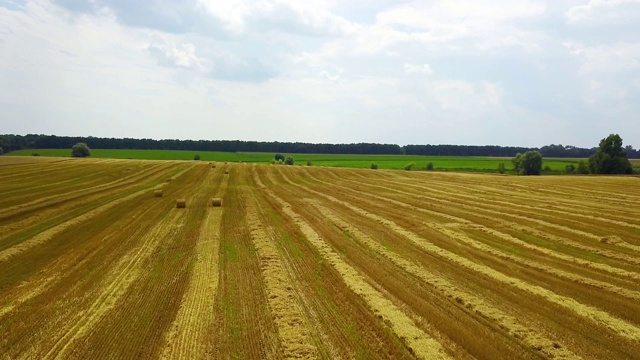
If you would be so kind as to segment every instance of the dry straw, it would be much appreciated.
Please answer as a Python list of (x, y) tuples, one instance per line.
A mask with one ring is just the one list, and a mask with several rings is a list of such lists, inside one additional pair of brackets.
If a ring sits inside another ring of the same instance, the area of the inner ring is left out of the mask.
[(222, 199), (220, 198), (213, 198), (212, 201), (212, 206), (215, 207), (220, 207), (222, 204)]
[(154, 197), (162, 197), (163, 195), (163, 191), (161, 190), (155, 190), (154, 193)]
[(176, 207), (179, 208), (186, 208), (186, 200), (182, 199), (178, 199), (176, 202)]

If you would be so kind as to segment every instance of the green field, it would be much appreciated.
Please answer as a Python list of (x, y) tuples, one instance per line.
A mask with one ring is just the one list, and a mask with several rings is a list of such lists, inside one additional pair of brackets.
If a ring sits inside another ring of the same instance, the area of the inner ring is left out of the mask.
[[(296, 165), (306, 165), (307, 161), (311, 161), (314, 166), (369, 168), (372, 162), (377, 163), (380, 169), (403, 169), (408, 163), (415, 163), (414, 170), (425, 169), (428, 162), (433, 162), (434, 170), (447, 171), (461, 171), (492, 172), (497, 171), (498, 163), (504, 163), (507, 170), (512, 169), (511, 158), (447, 156), (380, 155), (333, 154), (289, 154), (295, 158)], [(202, 161), (251, 162), (252, 163), (269, 163), (274, 157), (273, 153), (188, 151), (172, 150), (127, 150), (91, 149), (91, 158), (135, 159), (158, 160), (193, 160), (197, 153)], [(31, 156), (36, 153), (41, 156), (64, 157), (70, 156), (71, 149), (31, 149), (11, 152), (13, 156)], [(555, 171), (564, 171), (566, 165), (571, 164), (577, 165), (580, 159), (548, 158), (543, 161), (543, 167), (548, 166)]]

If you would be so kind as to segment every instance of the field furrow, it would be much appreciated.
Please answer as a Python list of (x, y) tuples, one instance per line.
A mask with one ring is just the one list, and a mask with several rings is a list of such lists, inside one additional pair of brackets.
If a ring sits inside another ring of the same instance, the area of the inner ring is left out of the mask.
[(501, 328), (507, 330), (510, 335), (526, 344), (530, 348), (540, 351), (549, 358), (579, 359), (580, 357), (568, 350), (557, 341), (551, 340), (543, 333), (524, 324), (515, 317), (508, 314), (475, 295), (460, 289), (446, 279), (434, 274), (396, 254), (374, 240), (357, 228), (336, 215), (329, 209), (313, 201), (311, 205), (315, 207), (326, 217), (336, 225), (356, 238), (356, 239), (385, 257), (389, 258), (392, 262), (405, 271), (419, 278), (436, 289), (447, 297), (452, 298), (465, 306), (468, 310), (493, 321)]
[[(172, 206), (164, 209), (167, 216), (173, 216), (158, 222), (165, 230), (149, 242), (152, 246), (150, 254), (139, 259), (137, 270), (135, 278), (131, 283), (126, 296), (121, 298), (118, 306), (110, 311), (108, 316), (103, 318), (86, 339), (73, 350), (79, 357), (90, 358), (106, 353), (110, 354), (114, 357), (122, 357), (134, 355), (139, 358), (156, 358), (162, 355), (166, 335), (170, 330), (189, 287), (197, 259), (197, 243), (206, 214), (208, 201), (211, 195), (206, 190), (210, 184), (213, 176), (205, 166), (199, 166), (170, 184), (176, 189), (175, 196), (186, 201), (186, 209), (176, 208), (174, 198), (167, 201)], [(138, 334), (124, 345), (109, 341), (110, 337), (123, 338), (132, 332)]]
[(139, 247), (135, 253), (123, 258), (118, 264), (113, 267), (105, 282), (100, 287), (102, 291), (94, 302), (74, 319), (67, 318), (66, 322), (72, 325), (62, 330), (61, 334), (42, 358), (69, 358), (68, 352), (74, 341), (81, 339), (108, 313), (118, 305), (120, 300), (138, 278), (143, 268), (142, 264), (148, 259), (156, 248), (163, 236), (175, 236), (173, 232), (168, 230), (184, 215), (176, 212), (167, 219), (163, 219), (161, 226), (157, 226), (142, 239), (143, 245)]
[[(0, 252), (0, 262), (6, 261), (12, 257), (31, 248), (46, 242), (58, 234), (76, 225), (94, 218), (111, 209), (123, 203), (140, 196), (149, 192), (149, 189), (144, 189), (123, 197), (111, 201), (102, 206), (87, 212), (82, 215), (58, 225), (52, 228), (42, 232), (35, 236), (29, 239), (4, 250)], [(151, 190), (161, 188), (161, 185), (157, 185)]]
[[(470, 270), (492, 278), (501, 283), (529, 292), (566, 309), (591, 320), (624, 337), (634, 341), (640, 341), (640, 328), (623, 320), (617, 318), (604, 311), (578, 302), (571, 298), (559, 295), (542, 287), (530, 284), (516, 278), (506, 275), (491, 268), (474, 262), (443, 249), (429, 242), (425, 239), (411, 231), (404, 228), (391, 221), (346, 202), (308, 188), (306, 190), (342, 205), (361, 215), (372, 219), (408, 240), (413, 242), (424, 250), (453, 262)], [(301, 186), (293, 182), (285, 177), (288, 182), (295, 186)]]
[(420, 359), (444, 359), (449, 358), (442, 345), (415, 325), (414, 321), (367, 282), (359, 273), (340, 258), (323, 240), (304, 219), (291, 210), (290, 204), (280, 198), (268, 189), (264, 191), (282, 206), (282, 211), (295, 222), (309, 241), (316, 247), (327, 261), (333, 265), (342, 276), (346, 284), (356, 293), (363, 297), (373, 312), (379, 315), (382, 320), (389, 322), (394, 331)]
[(208, 341), (213, 348), (213, 357), (231, 354), (237, 358), (251, 358), (274, 359), (281, 357), (282, 349), (273, 315), (270, 310), (258, 254), (255, 250), (247, 223), (245, 210), (246, 206), (242, 188), (249, 184), (248, 173), (235, 166), (224, 166), (229, 182), (226, 193), (222, 198), (224, 208), (222, 221), (220, 250), (221, 254), (219, 288), (215, 306), (216, 331)]
[[(408, 190), (412, 190), (424, 196), (428, 196), (435, 201), (441, 198), (451, 200), (455, 202), (462, 201), (469, 201), (470, 204), (489, 207), (494, 209), (507, 208), (514, 210), (523, 210), (528, 214), (542, 214), (548, 216), (557, 216), (556, 214), (570, 218), (577, 218), (576, 220), (580, 221), (585, 219), (602, 223), (613, 224), (634, 229), (640, 229), (640, 225), (634, 223), (635, 219), (620, 213), (611, 214), (607, 213), (600, 213), (594, 215), (591, 207), (583, 212), (575, 207), (565, 207), (563, 202), (555, 203), (552, 205), (547, 202), (542, 197), (534, 199), (536, 201), (528, 201), (528, 204), (520, 204), (514, 201), (505, 201), (499, 200), (489, 194), (485, 196), (481, 193), (470, 191), (468, 187), (460, 187), (460, 191), (451, 191), (451, 185), (441, 184), (441, 186), (428, 182), (414, 182), (400, 181), (396, 180), (384, 180), (378, 183), (388, 184), (387, 188), (402, 188)], [(514, 198), (520, 197), (518, 193), (513, 193)], [(536, 205), (529, 205), (532, 203), (536, 203)]]
[[(553, 257), (564, 261), (576, 263), (580, 265), (636, 280), (640, 279), (639, 272), (630, 271), (610, 265), (586, 260), (567, 255), (541, 246), (528, 243), (508, 234), (490, 228), (462, 217), (413, 205), (407, 201), (403, 202), (390, 197), (368, 194), (364, 191), (352, 190), (366, 197), (386, 202), (434, 217), (445, 219), (454, 223), (436, 227), (440, 230), (445, 229), (444, 232), (451, 233), (454, 228), (472, 228), (492, 235), (506, 242), (513, 243), (521, 247), (539, 252), (548, 257)], [(639, 260), (631, 256), (582, 245), (576, 241), (564, 241), (557, 237), (553, 237), (569, 246), (576, 245), (581, 249), (591, 251), (595, 254), (606, 256), (636, 264)], [(478, 215), (478, 208), (473, 208), (473, 216), (491, 220), (501, 225), (527, 232), (541, 232), (531, 228), (505, 221), (500, 218)], [(397, 190), (391, 190), (395, 193), (414, 198), (421, 198), (418, 195)], [(458, 203), (450, 202), (449, 209), (461, 208), (466, 209), (470, 207)], [(430, 226), (435, 229), (436, 222), (425, 222), (425, 225)], [(339, 186), (343, 189), (352, 189), (346, 186)], [(367, 184), (375, 188), (380, 188), (380, 186)], [(556, 272), (556, 274), (566, 274), (566, 272)], [(501, 213), (497, 213), (506, 216), (511, 216)], [(572, 281), (577, 277), (573, 276)], [(448, 225), (451, 229), (446, 229)], [(590, 280), (584, 280), (593, 283)]]
[[(166, 359), (203, 358), (211, 355), (211, 349), (207, 347), (207, 337), (213, 330), (215, 321), (214, 314), (215, 298), (217, 294), (219, 275), (219, 263), (220, 229), (222, 218), (222, 208), (207, 207), (206, 216), (201, 226), (196, 245), (196, 256), (188, 289), (184, 296), (178, 313), (167, 336), (167, 342), (162, 357)], [(228, 182), (228, 177), (224, 177), (214, 184), (213, 179), (208, 179), (205, 188), (205, 193), (210, 194), (215, 197), (221, 197), (225, 194)]]
[[(44, 232), (51, 231), (67, 222), (77, 222), (77, 218), (85, 215), (87, 211), (93, 211), (114, 200), (118, 201), (122, 198), (130, 195), (138, 189), (144, 189), (137, 192), (141, 193), (153, 186), (160, 189), (165, 183), (161, 180), (168, 175), (169, 168), (165, 166), (164, 171), (156, 171), (152, 173), (144, 173), (138, 175), (136, 179), (113, 185), (101, 190), (91, 191), (87, 194), (75, 196), (58, 201), (53, 201), (41, 203), (35, 208), (28, 208), (16, 209), (4, 218), (0, 217), (0, 229), (3, 233), (0, 237), (0, 249), (4, 250), (13, 245), (37, 236), (45, 236)], [(31, 228), (27, 225), (36, 223), (40, 226)]]
[(295, 358), (318, 358), (318, 352), (309, 333), (310, 325), (302, 312), (300, 302), (293, 287), (292, 282), (281, 262), (280, 257), (272, 239), (264, 229), (260, 218), (258, 205), (255, 199), (247, 199), (245, 207), (248, 224), (253, 242), (258, 254), (267, 291), (269, 304), (282, 342), (283, 352), (283, 357), (288, 359)]
[[(405, 345), (389, 327), (382, 326), (379, 319), (362, 297), (355, 293), (345, 284), (341, 274), (329, 263), (323, 260), (323, 256), (301, 231), (297, 224), (291, 222), (286, 214), (282, 213), (282, 205), (265, 194), (263, 198), (266, 202), (262, 207), (267, 209), (268, 218), (263, 219), (270, 226), (266, 228), (274, 238), (279, 237), (278, 248), (283, 259), (282, 265), (286, 268), (290, 278), (295, 280), (293, 287), (296, 291), (307, 315), (314, 327), (311, 334), (315, 339), (321, 358), (401, 359), (414, 357), (409, 352)], [(258, 189), (265, 189), (265, 184), (274, 184), (269, 181), (263, 182), (260, 177), (271, 177), (271, 173), (259, 167), (254, 180)]]

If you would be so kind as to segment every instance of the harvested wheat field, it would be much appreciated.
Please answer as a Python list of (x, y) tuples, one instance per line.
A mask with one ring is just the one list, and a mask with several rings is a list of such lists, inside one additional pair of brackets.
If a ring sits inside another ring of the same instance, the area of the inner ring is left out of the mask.
[[(3, 359), (231, 358), (240, 359), (324, 358), (329, 359), (529, 359), (533, 358), (638, 359), (640, 352), (640, 178), (563, 176), (525, 177), (474, 174), (226, 164), (213, 168), (205, 162), (16, 158), (0, 156), (0, 353)], [(176, 209), (176, 199), (184, 199), (187, 208)], [(219, 197), (221, 206), (212, 206), (211, 199)]]

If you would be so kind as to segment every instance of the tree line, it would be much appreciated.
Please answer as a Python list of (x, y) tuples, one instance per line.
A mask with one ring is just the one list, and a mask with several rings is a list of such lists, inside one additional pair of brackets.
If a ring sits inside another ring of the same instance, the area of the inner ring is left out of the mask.
[[(637, 169), (634, 169), (628, 159), (628, 155), (623, 146), (623, 139), (617, 134), (612, 134), (601, 140), (598, 147), (593, 155), (588, 158), (588, 164), (585, 160), (580, 160), (577, 167), (572, 164), (566, 166), (566, 173), (571, 174), (628, 174), (637, 173)], [(542, 155), (537, 151), (528, 151), (523, 154), (519, 153), (512, 159), (515, 173), (519, 175), (539, 175), (542, 170)], [(500, 173), (504, 173), (504, 164), (501, 165)]]
[[(397, 155), (464, 156), (481, 156), (512, 157), (519, 153), (525, 153), (529, 151), (538, 151), (543, 157), (586, 158), (596, 154), (596, 147), (590, 149), (551, 144), (540, 148), (533, 148), (489, 145), (485, 146), (467, 145), (406, 145), (366, 143), (336, 144), (289, 142), (270, 142), (227, 140), (188, 140), (166, 139), (162, 140), (125, 138), (80, 137), (31, 134), (27, 135), (9, 135), (0, 135), (0, 152), (8, 153), (15, 150), (45, 148), (58, 149), (69, 148), (78, 143), (85, 143), (95, 149), (130, 149), (153, 150), (178, 150), (201, 151), (299, 153), (322, 154), (364, 154)], [(628, 158), (640, 158), (640, 151), (629, 145), (624, 148)]]

